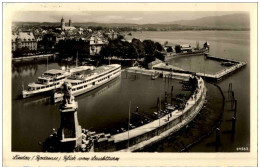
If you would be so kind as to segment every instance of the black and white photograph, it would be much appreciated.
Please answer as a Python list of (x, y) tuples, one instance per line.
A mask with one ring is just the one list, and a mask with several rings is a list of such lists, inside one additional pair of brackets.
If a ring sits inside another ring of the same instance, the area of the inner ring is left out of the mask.
[[(31, 8), (13, 11), (10, 22), (9, 33), (10, 53), (4, 56), (9, 56), (10, 72), (8, 72), (10, 80), (8, 91), (10, 95), (10, 110), (5, 110), (9, 115), (10, 126), (7, 130), (10, 137), (10, 152), (15, 153), (91, 153), (117, 153), (128, 152), (145, 154), (146, 153), (224, 153), (249, 153), (256, 149), (256, 143), (252, 143), (252, 133), (257, 136), (257, 131), (253, 132), (252, 128), (256, 129), (256, 109), (252, 104), (252, 100), (256, 100), (256, 87), (252, 87), (252, 75), (256, 76), (257, 70), (252, 70), (251, 64), (253, 59), (255, 64), (257, 55), (252, 55), (256, 49), (252, 51), (252, 22), (258, 22), (248, 10), (233, 8), (237, 4), (230, 4), (229, 10), (216, 10), (229, 4), (218, 3), (218, 8), (213, 7), (202, 10), (190, 10), (184, 7), (198, 4), (187, 3), (177, 10), (160, 10), (160, 3), (154, 5), (156, 10), (150, 10), (144, 6), (133, 11), (122, 8), (118, 11), (119, 4), (96, 4), (113, 6), (115, 10), (75, 9), (73, 5), (83, 6), (93, 5), (88, 3), (77, 4), (71, 3), (72, 9), (68, 8), (69, 2), (65, 11), (61, 9), (63, 4), (48, 4), (61, 10), (41, 10), (42, 3), (37, 3), (39, 10)], [(19, 6), (24, 4), (6, 4)], [(136, 5), (141, 7), (142, 3)]]

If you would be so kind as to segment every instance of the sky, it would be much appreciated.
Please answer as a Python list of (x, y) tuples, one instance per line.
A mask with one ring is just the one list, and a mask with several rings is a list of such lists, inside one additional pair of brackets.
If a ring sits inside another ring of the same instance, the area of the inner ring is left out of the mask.
[(198, 19), (203, 17), (214, 16), (219, 16), (238, 13), (240, 12), (212, 12), (214, 11), (206, 12), (197, 12), (199, 11), (193, 12), (181, 12), (163, 11), (159, 12), (151, 11), (153, 12), (145, 11), (113, 11), (80, 11), (76, 12), (76, 11), (71, 12), (65, 11), (64, 12), (60, 11), (21, 11), (14, 14), (12, 22), (60, 22), (61, 18), (63, 17), (67, 23), (70, 18), (74, 23), (96, 22), (99, 23), (124, 23), (145, 24), (149, 24), (164, 23), (176, 21), (181, 20), (189, 20)]

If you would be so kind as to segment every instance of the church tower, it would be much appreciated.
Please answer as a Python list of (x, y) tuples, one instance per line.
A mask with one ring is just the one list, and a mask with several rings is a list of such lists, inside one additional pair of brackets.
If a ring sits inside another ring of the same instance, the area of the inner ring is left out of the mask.
[(73, 26), (72, 25), (72, 22), (70, 18), (69, 20), (69, 27)]
[(65, 28), (65, 22), (62, 16), (61, 23), (61, 30), (64, 30)]

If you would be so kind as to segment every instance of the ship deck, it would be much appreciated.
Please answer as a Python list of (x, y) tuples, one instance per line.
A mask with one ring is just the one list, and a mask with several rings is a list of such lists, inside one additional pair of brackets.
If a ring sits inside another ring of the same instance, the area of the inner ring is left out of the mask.
[(31, 87), (37, 87), (46, 86), (48, 84), (44, 84), (34, 83), (29, 83), (28, 86)]
[(81, 81), (86, 79), (93, 78), (95, 76), (97, 76), (102, 73), (115, 67), (117, 66), (114, 65), (110, 65), (106, 66), (101, 66), (96, 68), (96, 69), (88, 71), (85, 71), (82, 75), (76, 76), (75, 75), (67, 78), (66, 81), (67, 81), (71, 83), (76, 83), (81, 82)]
[(92, 66), (78, 66), (80, 67), (75, 67), (70, 69), (71, 74), (72, 73), (85, 72), (88, 70), (92, 69), (94, 67)]

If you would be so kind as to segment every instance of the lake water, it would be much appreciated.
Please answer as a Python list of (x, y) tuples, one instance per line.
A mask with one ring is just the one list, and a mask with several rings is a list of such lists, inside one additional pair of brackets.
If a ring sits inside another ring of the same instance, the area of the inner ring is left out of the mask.
[[(128, 116), (129, 107), (129, 103), (131, 100), (131, 112), (135, 111), (137, 106), (139, 107), (139, 112), (144, 113), (148, 116), (152, 116), (153, 112), (157, 111), (157, 98), (161, 97), (163, 100), (165, 91), (170, 93), (172, 84), (174, 87), (174, 97), (177, 93), (181, 93), (181, 85), (178, 80), (163, 80), (161, 77), (156, 80), (151, 80), (151, 77), (138, 74), (137, 75), (130, 73), (122, 72), (121, 77), (116, 79), (111, 82), (83, 95), (76, 97), (79, 106), (78, 113), (78, 118), (80, 125), (84, 128), (100, 132), (114, 133), (121, 128)], [(53, 128), (58, 129), (60, 125), (60, 114), (58, 110), (59, 104), (51, 105), (49, 98), (43, 96), (37, 96), (25, 99), (21, 99), (22, 84), (27, 85), (32, 82), (47, 69), (46, 64), (36, 64), (29, 66), (14, 66), (12, 82), (13, 109), (12, 114), (12, 151), (41, 151), (41, 148), (38, 144), (39, 141), (44, 141), (52, 132)], [(50, 63), (48, 67), (50, 69), (57, 69), (61, 67), (61, 64), (55, 63)], [(182, 92), (186, 94), (189, 92)]]
[[(126, 37), (129, 39), (135, 37), (142, 40), (147, 39), (151, 39), (159, 42), (163, 44), (166, 41), (173, 45), (178, 44), (190, 44), (195, 47), (197, 40), (201, 45), (206, 41), (208, 41), (210, 45), (210, 55), (220, 57), (232, 59), (247, 62), (246, 66), (218, 83), (218, 84), (226, 94), (229, 82), (233, 84), (233, 90), (235, 93), (235, 97), (238, 102), (237, 118), (236, 127), (236, 131), (233, 137), (230, 133), (225, 133), (231, 129), (231, 124), (230, 120), (233, 116), (233, 112), (224, 112), (223, 119), (220, 127), (221, 131), (221, 144), (218, 151), (229, 152), (233, 152), (239, 147), (246, 147), (250, 150), (250, 32), (248, 31), (177, 31), (175, 32), (132, 32), (132, 36)], [(208, 62), (203, 62), (204, 60), (203, 56), (201, 56), (197, 59), (194, 57), (187, 57), (175, 59), (171, 61), (173, 65), (177, 64), (181, 67), (188, 70), (199, 72), (203, 72), (205, 63), (208, 73), (213, 73), (221, 68), (217, 65), (212, 64)], [(215, 141), (215, 133), (212, 133), (212, 135), (190, 149), (191, 152), (212, 152), (216, 151), (214, 147), (210, 147), (209, 144)], [(163, 150), (171, 151), (168, 145)]]
[[(170, 92), (171, 85), (174, 85), (174, 94), (180, 93), (181, 86), (178, 81), (174, 80), (169, 82), (162, 79), (152, 80), (148, 76), (129, 74), (123, 72), (121, 77), (95, 90), (76, 98), (79, 104), (78, 117), (80, 125), (84, 128), (101, 132), (106, 131), (116, 130), (128, 116), (128, 105), (131, 100), (131, 111), (134, 111), (137, 105), (140, 111), (149, 115), (155, 111), (158, 96), (164, 97), (164, 91)], [(184, 32), (132, 32), (133, 36), (142, 39), (150, 39), (161, 42), (167, 41), (171, 44), (180, 43), (190, 43), (195, 46), (196, 41), (199, 41), (202, 45), (204, 41), (208, 41), (211, 46), (210, 54), (214, 56), (225, 57), (248, 62), (247, 66), (224, 80), (217, 84), (226, 92), (229, 82), (233, 82), (233, 89), (238, 102), (237, 123), (235, 136), (231, 139), (230, 134), (226, 133), (221, 134), (221, 140), (226, 141), (220, 146), (219, 151), (235, 151), (236, 147), (250, 147), (250, 132), (250, 98), (250, 77), (249, 65), (250, 55), (249, 32), (235, 32), (229, 31), (225, 32), (207, 31), (186, 31)], [(44, 72), (48, 68), (45, 63), (34, 64), (33, 62), (25, 65), (13, 66), (12, 72), (12, 151), (41, 151), (41, 147), (37, 143), (45, 140), (52, 132), (53, 128), (58, 129), (60, 125), (60, 114), (58, 110), (58, 105), (49, 104), (48, 100), (43, 96), (39, 96), (26, 99), (19, 99), (22, 89), (22, 84), (26, 85), (30, 82), (35, 81), (38, 76)], [(190, 129), (193, 135), (184, 135), (180, 134), (178, 138), (173, 140), (187, 139), (184, 144), (191, 142), (207, 131), (207, 127), (204, 131), (198, 131), (198, 126), (211, 127), (217, 119), (220, 109), (221, 97), (215, 86), (208, 84), (209, 90), (207, 107), (197, 119), (194, 125)], [(200, 61), (204, 63), (202, 58), (186, 57), (187, 58), (171, 61), (175, 65), (180, 64), (184, 68), (190, 68), (188, 61), (194, 63), (190, 70), (195, 71), (201, 70)], [(190, 151), (197, 152), (215, 152), (215, 148), (208, 145), (216, 138), (213, 132), (212, 135), (190, 149)], [(178, 149), (170, 144), (174, 141), (165, 141), (158, 147), (149, 149), (148, 151), (170, 151), (178, 151)], [(225, 112), (223, 116), (223, 121), (220, 128), (224, 131), (231, 129), (231, 122), (227, 121), (232, 117), (232, 112)], [(49, 69), (55, 68), (59, 68), (64, 64), (53, 62), (48, 65)], [(205, 68), (209, 71), (214, 72), (218, 67), (211, 68), (210, 63), (205, 63)]]

